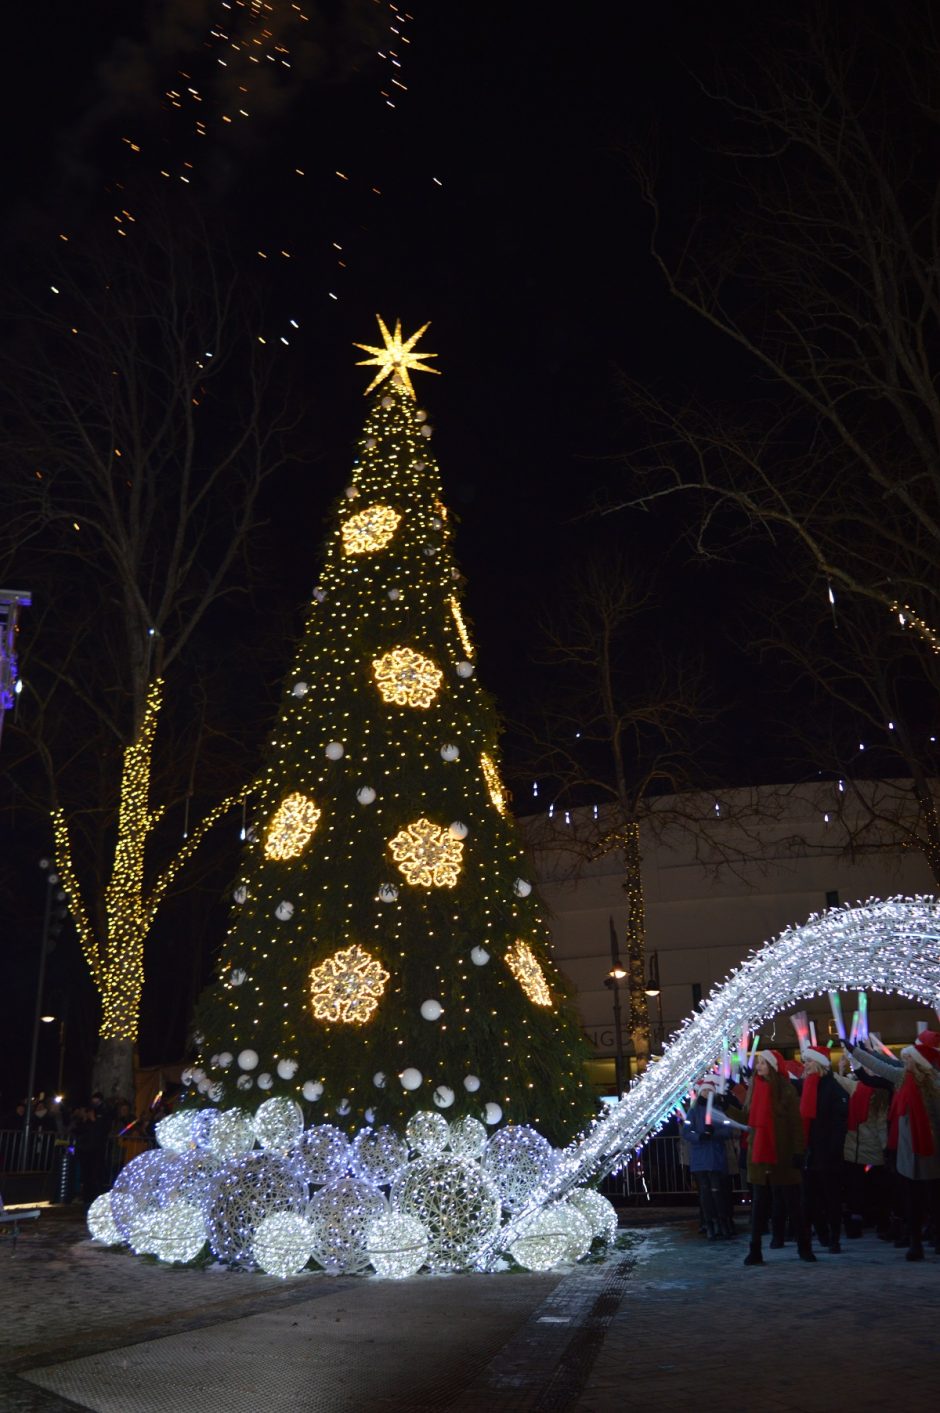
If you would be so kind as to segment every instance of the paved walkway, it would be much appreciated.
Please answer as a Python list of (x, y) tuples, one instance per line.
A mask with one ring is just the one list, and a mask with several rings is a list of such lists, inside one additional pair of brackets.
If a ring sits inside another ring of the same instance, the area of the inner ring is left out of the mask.
[(398, 1282), (307, 1275), (286, 1281), (217, 1269), (197, 1271), (167, 1267), (96, 1247), (85, 1239), (76, 1211), (48, 1211), (16, 1248), (0, 1244), (0, 1411), (9, 1413), (337, 1413), (616, 1413), (628, 1405), (709, 1413), (744, 1401), (763, 1410), (872, 1410), (934, 1397), (937, 1381), (935, 1298), (940, 1257), (915, 1265), (874, 1236), (846, 1243), (843, 1256), (821, 1255), (814, 1266), (798, 1262), (794, 1251), (767, 1252), (764, 1268), (743, 1268), (743, 1242), (707, 1245), (686, 1217), (663, 1213), (661, 1225), (635, 1225), (608, 1259), (557, 1274), (427, 1277)]

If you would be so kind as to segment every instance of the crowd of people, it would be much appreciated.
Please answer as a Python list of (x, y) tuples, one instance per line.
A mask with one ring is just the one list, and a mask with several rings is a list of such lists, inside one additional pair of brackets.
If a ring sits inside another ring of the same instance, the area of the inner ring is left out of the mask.
[(800, 1260), (815, 1261), (814, 1240), (831, 1254), (840, 1254), (842, 1238), (858, 1238), (867, 1226), (905, 1252), (907, 1261), (923, 1261), (925, 1239), (940, 1253), (940, 1031), (924, 1030), (898, 1056), (869, 1042), (845, 1042), (837, 1058), (823, 1046), (804, 1044), (797, 1062), (775, 1049), (757, 1051), (751, 1072), (743, 1071), (735, 1085), (712, 1073), (699, 1080), (681, 1130), (688, 1147), (689, 1168), (699, 1193), (703, 1233), (712, 1241), (734, 1236), (733, 1179), (738, 1170), (745, 1170), (751, 1198), (750, 1242), (745, 1265), (763, 1264), (763, 1237), (769, 1233), (771, 1249), (793, 1242)]

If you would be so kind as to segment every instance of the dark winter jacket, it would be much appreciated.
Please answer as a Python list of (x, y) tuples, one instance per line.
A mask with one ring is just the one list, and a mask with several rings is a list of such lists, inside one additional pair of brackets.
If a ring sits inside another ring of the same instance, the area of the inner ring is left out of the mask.
[(820, 1078), (817, 1091), (817, 1116), (810, 1121), (807, 1148), (804, 1163), (806, 1169), (814, 1171), (830, 1171), (842, 1167), (847, 1126), (848, 1096), (831, 1073), (827, 1072)]
[(705, 1102), (698, 1101), (692, 1105), (686, 1121), (682, 1127), (682, 1137), (689, 1143), (689, 1169), (691, 1173), (712, 1172), (726, 1173), (728, 1169), (727, 1141), (738, 1136), (740, 1131), (725, 1122), (719, 1110), (714, 1108), (711, 1126), (705, 1123), (707, 1107)]
[(804, 1149), (803, 1127), (799, 1111), (799, 1100), (793, 1083), (785, 1077), (775, 1074), (769, 1079), (773, 1089), (773, 1107), (777, 1160), (775, 1164), (755, 1164), (751, 1158), (754, 1135), (752, 1129), (748, 1145), (748, 1161), (747, 1172), (748, 1182), (755, 1185), (795, 1186), (800, 1184)]

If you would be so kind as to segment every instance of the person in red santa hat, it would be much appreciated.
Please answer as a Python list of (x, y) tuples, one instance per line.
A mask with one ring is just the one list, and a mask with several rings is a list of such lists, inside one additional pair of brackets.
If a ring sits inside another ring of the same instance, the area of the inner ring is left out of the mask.
[(847, 1128), (848, 1097), (833, 1076), (828, 1051), (819, 1046), (805, 1045), (801, 1053), (803, 1068), (800, 1108), (806, 1146), (803, 1170), (803, 1191), (806, 1223), (815, 1230), (820, 1241), (834, 1255), (841, 1251), (840, 1237), (842, 1220), (844, 1165), (844, 1147)]
[(752, 1220), (749, 1251), (745, 1259), (745, 1265), (763, 1264), (761, 1238), (772, 1210), (772, 1246), (782, 1246), (787, 1217), (798, 1234), (798, 1253), (801, 1260), (815, 1261), (803, 1212), (801, 1198), (801, 1173), (805, 1143), (795, 1088), (785, 1073), (785, 1060), (778, 1051), (758, 1051), (747, 1107), (746, 1121), (749, 1129), (747, 1174), (752, 1196)]
[(896, 1088), (889, 1113), (889, 1147), (897, 1137), (897, 1171), (905, 1189), (910, 1243), (905, 1259), (912, 1261), (924, 1260), (923, 1227), (928, 1212), (932, 1219), (935, 1247), (940, 1252), (940, 1032), (924, 1029), (913, 1043), (900, 1051), (900, 1061), (868, 1050), (859, 1045), (846, 1045), (855, 1060), (874, 1073), (890, 1080)]

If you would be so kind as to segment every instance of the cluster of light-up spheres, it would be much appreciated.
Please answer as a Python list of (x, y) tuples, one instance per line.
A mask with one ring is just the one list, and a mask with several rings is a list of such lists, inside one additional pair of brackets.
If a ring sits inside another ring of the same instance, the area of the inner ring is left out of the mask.
[(93, 1238), (169, 1261), (192, 1261), (207, 1245), (218, 1261), (285, 1276), (310, 1266), (333, 1274), (372, 1271), (385, 1277), (405, 1277), (420, 1271), (495, 1270), (509, 1255), (521, 1266), (541, 1271), (583, 1257), (595, 1241), (612, 1241), (617, 1217), (610, 1203), (589, 1185), (623, 1164), (681, 1103), (690, 1088), (744, 1024), (754, 1027), (810, 996), (852, 988), (897, 993), (936, 1008), (940, 1001), (940, 904), (931, 897), (880, 899), (812, 917), (752, 954), (678, 1031), (657, 1063), (651, 1064), (620, 1102), (566, 1149), (555, 1150), (531, 1128), (508, 1125), (489, 1135), (482, 1122), (469, 1116), (449, 1123), (439, 1112), (416, 1112), (401, 1136), (386, 1128), (365, 1128), (352, 1140), (330, 1124), (305, 1128), (302, 1108), (287, 1098), (268, 1099), (251, 1115), (239, 1109), (181, 1109), (158, 1125), (159, 1148), (134, 1159), (88, 1213)]

